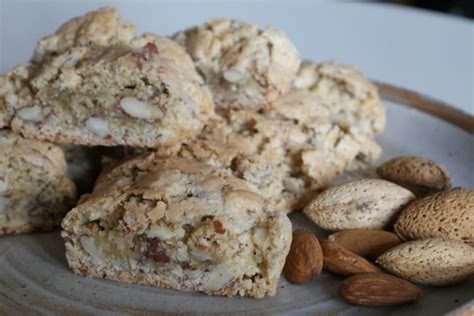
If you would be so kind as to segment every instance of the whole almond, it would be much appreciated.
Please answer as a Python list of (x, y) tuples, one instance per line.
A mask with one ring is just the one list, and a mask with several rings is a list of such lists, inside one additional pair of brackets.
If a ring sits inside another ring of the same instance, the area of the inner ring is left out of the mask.
[(380, 230), (370, 230), (357, 229), (353, 230), (346, 230), (334, 233), (329, 236), (328, 240), (335, 242), (360, 256), (370, 259), (375, 259), (388, 250), (400, 244), (401, 242), (397, 235), (391, 232)]
[(474, 190), (464, 189), (454, 189), (447, 192), (440, 192), (415, 201), (402, 211), (394, 226), (396, 233), (404, 240), (422, 239), (433, 237), (445, 237), (462, 240), (467, 243), (474, 245)]
[(363, 179), (350, 182), (330, 188), (317, 195), (304, 209), (304, 214), (319, 226), (324, 229), (334, 231), (353, 229), (382, 229), (389, 224), (393, 222), (397, 214), (401, 209), (415, 198), (413, 194), (404, 188), (390, 182), (379, 179)]
[(402, 156), (390, 160), (381, 165), (377, 170), (378, 174), (384, 179), (398, 184), (408, 189), (414, 193), (419, 197), (425, 196), (433, 192), (447, 190), (451, 187), (451, 179), (448, 173), (444, 168), (433, 161), (422, 157), (412, 157)]
[(385, 269), (398, 276), (413, 282), (427, 285), (440, 286), (456, 283), (465, 279), (474, 274), (474, 248), (458, 240), (443, 238), (428, 238), (430, 239), (418, 240), (404, 243), (388, 251), (377, 259), (377, 262)]
[(319, 239), (324, 258), (324, 267), (325, 269), (334, 273), (347, 276), (361, 273), (382, 272), (377, 266), (360, 256), (353, 253), (344, 247), (334, 242), (322, 239)]
[(355, 275), (348, 278), (343, 281), (340, 287), (339, 292), (340, 297), (347, 303), (356, 305), (371, 306), (377, 306), (396, 305), (418, 300), (422, 295), (422, 291), (416, 286), (407, 281), (394, 276), (383, 273), (368, 273)]
[(313, 277), (319, 275), (323, 267), (323, 255), (321, 247), (318, 240), (314, 234), (306, 230), (300, 229), (293, 232), (293, 237), (289, 253), (285, 261), (284, 271), (286, 278), (290, 283), (297, 284), (303, 284), (311, 281)]

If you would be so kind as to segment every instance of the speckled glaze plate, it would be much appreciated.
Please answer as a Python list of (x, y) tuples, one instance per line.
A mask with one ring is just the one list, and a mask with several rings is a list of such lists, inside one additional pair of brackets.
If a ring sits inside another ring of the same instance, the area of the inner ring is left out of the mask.
[[(439, 315), (448, 313), (470, 315), (474, 312), (474, 277), (459, 285), (441, 288), (423, 287), (424, 297), (417, 303), (397, 307), (375, 308), (364, 308), (347, 305), (338, 298), (337, 291), (342, 278), (324, 272), (310, 284), (299, 286), (289, 285), (284, 278), (280, 279), (278, 294), (274, 297), (262, 299), (211, 297), (196, 293), (185, 293), (172, 290), (85, 278), (72, 273), (68, 268), (64, 254), (64, 245), (57, 230), (52, 233), (34, 234), (0, 237), (0, 315), (98, 315), (125, 315), (195, 313), (208, 313), (229, 314), (234, 313), (312, 315), (351, 315), (355, 314), (386, 315)], [(381, 161), (399, 155), (419, 155), (430, 158), (445, 165), (451, 172), (455, 186), (474, 187), (474, 176), (473, 171), (474, 157), (473, 118), (438, 102), (411, 92), (383, 84), (378, 85), (387, 105), (387, 126), (385, 132), (378, 139), (384, 151)], [(300, 214), (291, 214), (291, 218), (295, 227), (305, 227), (319, 234), (324, 234)], [(344, 174), (345, 179), (361, 177), (361, 174)]]

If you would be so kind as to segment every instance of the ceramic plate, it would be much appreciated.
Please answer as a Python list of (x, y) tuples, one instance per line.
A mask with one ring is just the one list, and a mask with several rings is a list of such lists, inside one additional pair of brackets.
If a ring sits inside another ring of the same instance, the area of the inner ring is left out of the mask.
[[(342, 278), (324, 272), (310, 284), (299, 286), (289, 285), (284, 278), (280, 279), (278, 294), (274, 297), (262, 299), (211, 297), (196, 293), (184, 293), (172, 290), (85, 278), (75, 275), (68, 269), (64, 253), (64, 247), (58, 231), (50, 233), (0, 237), (0, 314), (15, 315), (47, 315), (58, 314), (81, 315), (95, 314), (108, 315), (166, 313), (232, 313), (350, 315), (354, 314), (415, 315), (436, 315), (467, 308), (473, 305), (474, 278), (458, 285), (441, 288), (423, 287), (424, 296), (419, 302), (398, 307), (368, 308), (349, 306), (338, 298), (337, 291)], [(451, 173), (455, 186), (474, 187), (473, 165), (474, 159), (474, 140), (472, 134), (473, 121), (471, 117), (415, 94), (385, 85), (379, 85), (387, 107), (387, 126), (385, 132), (378, 139), (384, 151), (381, 161), (399, 155), (419, 155), (430, 158), (445, 165)], [(300, 214), (292, 214), (291, 218), (295, 227), (305, 227), (320, 234), (324, 234)], [(345, 174), (345, 178), (356, 178), (362, 175), (354, 174)], [(423, 109), (431, 114), (414, 109), (413, 106)]]

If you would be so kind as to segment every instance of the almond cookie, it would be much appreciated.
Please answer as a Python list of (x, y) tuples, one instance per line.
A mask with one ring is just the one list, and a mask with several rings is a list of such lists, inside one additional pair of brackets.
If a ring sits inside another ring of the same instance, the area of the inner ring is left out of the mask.
[(245, 181), (230, 176), (207, 165), (178, 158), (159, 157), (154, 153), (148, 153), (125, 161), (110, 171), (101, 175), (92, 194), (82, 198), (81, 203), (66, 216), (62, 224), (68, 263), (74, 272), (86, 276), (143, 284), (186, 291), (200, 291), (210, 295), (262, 297), (275, 295), (278, 282), (291, 241), (291, 224), (286, 215), (268, 208), (258, 195), (250, 191)]
[[(98, 10), (90, 12), (82, 16), (75, 17), (65, 23), (53, 34), (44, 37), (38, 42), (30, 62), (38, 66), (28, 64), (24, 66), (15, 68), (6, 75), (0, 76), (0, 128), (8, 126), (14, 115), (16, 109), (27, 108), (32, 105), (35, 97), (29, 86), (29, 82), (31, 79), (32, 73), (37, 71), (37, 67), (41, 67), (41, 64), (74, 47), (88, 47), (92, 46), (101, 47), (106, 47), (116, 45), (128, 45), (135, 35), (135, 25), (122, 20), (115, 8), (106, 7)], [(68, 78), (74, 80), (74, 76)]]
[[(211, 118), (197, 139), (186, 143), (174, 151), (160, 149), (165, 153), (178, 155), (190, 159), (196, 159), (226, 170), (233, 175), (248, 181), (254, 190), (262, 195), (274, 207), (288, 212), (304, 206), (314, 195), (319, 190), (325, 187), (345, 170), (353, 170), (377, 158), (381, 151), (373, 139), (373, 135), (381, 131), (384, 123), (384, 110), (375, 88), (357, 72), (336, 64), (324, 64), (318, 65), (304, 64), (291, 91), (274, 102), (272, 108), (256, 112), (248, 110), (231, 110)], [(322, 75), (320, 70), (330, 67), (342, 70), (334, 72), (349, 73), (348, 79), (337, 79)], [(360, 87), (359, 89), (351, 88), (351, 83)], [(353, 95), (349, 91), (364, 91)], [(322, 88), (331, 85), (331, 89)], [(312, 75), (311, 84), (308, 79)]]
[(8, 130), (0, 130), (0, 234), (18, 233), (53, 230), (54, 226), (59, 225), (63, 216), (73, 205), (76, 195), (75, 186), (66, 176), (66, 164), (63, 151), (56, 145), (49, 143), (22, 139)]
[(297, 50), (284, 34), (270, 27), (261, 30), (257, 26), (229, 19), (216, 19), (176, 34), (172, 37), (181, 44), (191, 56), (195, 63), (197, 69), (212, 90), (217, 108), (256, 109), (267, 106), (281, 95), (286, 93), (290, 88), (290, 84), (295, 77), (300, 63)]
[(170, 39), (146, 33), (143, 37), (135, 38), (126, 44), (122, 43), (111, 46), (92, 45), (67, 48), (56, 53), (47, 55), (40, 63), (32, 63), (15, 68), (0, 81), (0, 120), (2, 125), (10, 125), (11, 129), (27, 138), (91, 146), (96, 145), (110, 146), (121, 145), (144, 147), (171, 146), (198, 133), (213, 110), (214, 106), (210, 93), (195, 70), (192, 61), (182, 47)]
[[(342, 127), (347, 126), (357, 126), (358, 129), (368, 135), (372, 136), (380, 133), (384, 130), (385, 124), (385, 109), (381, 101), (376, 87), (369, 81), (363, 77), (362, 73), (353, 67), (333, 62), (326, 62), (318, 64), (313, 64), (309, 62), (303, 62), (301, 66), (297, 77), (293, 84), (294, 89), (301, 90), (306, 90), (315, 95), (320, 97), (325, 103), (331, 103), (331, 117), (335, 121)], [(305, 113), (300, 113), (302, 117)]]
[(36, 63), (40, 62), (49, 56), (61, 54), (73, 47), (90, 46), (107, 46), (128, 44), (135, 34), (135, 26), (129, 22), (123, 21), (115, 8), (106, 7), (98, 10), (90, 12), (82, 16), (73, 18), (62, 25), (54, 34), (46, 36), (38, 42), (31, 60)]

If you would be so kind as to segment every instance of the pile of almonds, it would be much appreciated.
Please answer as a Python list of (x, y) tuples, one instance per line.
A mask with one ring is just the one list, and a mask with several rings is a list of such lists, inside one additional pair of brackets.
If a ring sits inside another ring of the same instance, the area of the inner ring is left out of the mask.
[(287, 257), (284, 272), (287, 280), (295, 285), (307, 283), (320, 274), (323, 268), (330, 272), (347, 277), (341, 284), (338, 295), (349, 304), (368, 306), (396, 305), (418, 300), (422, 295), (421, 289), (412, 283), (434, 286), (444, 286), (462, 281), (474, 274), (474, 189), (451, 188), (451, 180), (447, 171), (433, 161), (419, 157), (398, 157), (384, 163), (376, 170), (382, 179), (364, 179), (354, 181), (330, 188), (317, 195), (305, 208), (303, 213), (319, 227), (331, 232), (327, 239), (315, 235), (310, 231), (299, 229), (294, 231), (291, 249)]

